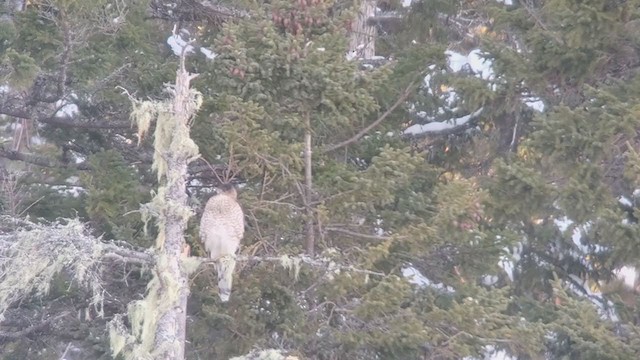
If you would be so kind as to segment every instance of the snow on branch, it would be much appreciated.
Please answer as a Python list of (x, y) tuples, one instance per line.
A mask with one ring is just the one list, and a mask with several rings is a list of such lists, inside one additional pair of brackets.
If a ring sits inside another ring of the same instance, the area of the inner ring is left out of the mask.
[(447, 135), (458, 131), (459, 130), (467, 130), (473, 122), (479, 115), (482, 112), (483, 108), (480, 109), (470, 114), (457, 118), (441, 122), (436, 121), (425, 124), (416, 124), (411, 126), (404, 130), (403, 135), (409, 136), (432, 135)]
[(230, 360), (298, 360), (299, 358), (295, 356), (288, 356), (284, 354), (282, 350), (270, 349), (265, 350), (255, 350), (246, 355), (231, 358)]

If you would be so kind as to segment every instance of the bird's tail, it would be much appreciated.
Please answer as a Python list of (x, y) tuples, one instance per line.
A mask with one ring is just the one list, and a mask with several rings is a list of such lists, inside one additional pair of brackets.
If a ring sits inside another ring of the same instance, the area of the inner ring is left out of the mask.
[(233, 274), (236, 264), (235, 256), (231, 255), (226, 255), (219, 258), (215, 263), (215, 267), (217, 272), (218, 280), (219, 296), (222, 302), (228, 302), (232, 288)]

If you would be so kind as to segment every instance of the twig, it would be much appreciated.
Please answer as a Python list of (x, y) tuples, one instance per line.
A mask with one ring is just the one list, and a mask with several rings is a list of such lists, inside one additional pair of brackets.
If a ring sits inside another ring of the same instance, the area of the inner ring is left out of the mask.
[(517, 138), (518, 128), (520, 117), (520, 112), (516, 110), (515, 117), (515, 122), (512, 134), (512, 139), (510, 145), (510, 151), (514, 153), (516, 152), (516, 148)]
[(71, 342), (69, 342), (64, 351), (62, 355), (60, 356), (60, 360), (64, 360), (66, 355), (69, 350), (71, 346)]
[(17, 217), (22, 217), (30, 208), (34, 206), (39, 202), (45, 198), (45, 196), (41, 196), (41, 197), (37, 199), (34, 201), (23, 210)]

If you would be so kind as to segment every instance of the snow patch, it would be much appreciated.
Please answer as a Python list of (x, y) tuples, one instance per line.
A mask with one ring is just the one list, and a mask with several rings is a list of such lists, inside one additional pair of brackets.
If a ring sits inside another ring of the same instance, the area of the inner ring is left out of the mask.
[(357, 52), (356, 50), (352, 50), (348, 52), (347, 51), (346, 58), (347, 61), (351, 61), (357, 58)]
[[(484, 354), (483, 355), (482, 360), (515, 360), (516, 358), (511, 356), (504, 350), (500, 350), (496, 349), (494, 345), (486, 345), (483, 350)], [(462, 358), (462, 360), (479, 360), (479, 358), (470, 356)]]
[(473, 49), (467, 57), (469, 65), (474, 72), (479, 75), (479, 77), (486, 80), (494, 77), (494, 72), (492, 68), (492, 61), (485, 59), (482, 55), (482, 51), (479, 49)]
[(623, 281), (623, 283), (631, 289), (635, 289), (636, 280), (638, 276), (638, 272), (635, 267), (629, 266), (624, 266), (614, 271), (614, 275), (619, 279)]
[(619, 203), (627, 207), (633, 207), (633, 205), (632, 201), (628, 198), (624, 196), (620, 196), (618, 199)]
[(185, 55), (194, 52), (194, 47), (188, 43), (192, 40), (187, 41), (181, 36), (190, 36), (190, 33), (184, 29), (180, 29), (179, 34), (177, 30), (177, 25), (174, 25), (173, 32), (172, 30), (172, 35), (167, 38), (167, 43), (171, 48), (174, 54), (178, 56), (182, 56), (183, 50)]
[(75, 160), (75, 164), (79, 164), (84, 163), (87, 161), (87, 157), (79, 154), (74, 154)]
[(185, 54), (192, 53), (194, 48), (178, 35), (173, 34), (167, 39), (167, 43), (171, 48), (174, 54), (178, 56), (182, 54), (183, 48), (185, 53)]
[(492, 68), (492, 61), (484, 58), (482, 50), (478, 49), (473, 49), (467, 56), (452, 50), (446, 50), (445, 54), (448, 58), (448, 64), (452, 71), (457, 72), (467, 68), (471, 69), (478, 76), (483, 79), (488, 80), (494, 77), (494, 72)]
[(283, 350), (277, 349), (268, 349), (266, 350), (253, 350), (249, 354), (242, 356), (234, 357), (229, 360), (298, 360), (299, 358), (295, 356), (287, 355)]
[(495, 285), (498, 281), (499, 280), (498, 276), (492, 275), (486, 275), (482, 277), (482, 283), (486, 286), (491, 286)]
[(419, 287), (423, 288), (428, 287), (441, 291), (448, 293), (453, 293), (456, 291), (451, 287), (447, 286), (441, 283), (435, 283), (422, 274), (419, 270), (409, 264), (410, 265), (401, 269), (402, 276), (407, 279), (408, 282)]
[(512, 249), (508, 248), (504, 248), (503, 250), (506, 254), (501, 256), (498, 264), (505, 272), (509, 278), (513, 283), (514, 279), (514, 272), (516, 264), (521, 258), (521, 254), (523, 249), (522, 243), (518, 243)]
[(85, 193), (87, 193), (85, 189), (79, 186), (67, 185), (54, 185), (50, 187), (52, 188), (50, 189), (55, 190), (59, 193), (65, 195), (70, 195), (75, 198), (76, 198)]
[(480, 109), (470, 114), (457, 118), (441, 122), (434, 121), (426, 124), (416, 124), (411, 126), (404, 130), (404, 135), (418, 135), (428, 133), (438, 132), (455, 128), (463, 125), (467, 123), (471, 120), (475, 118), (482, 112), (483, 108)]
[(526, 105), (534, 110), (539, 112), (543, 112), (545, 108), (544, 102), (538, 98), (534, 97), (525, 97), (527, 98), (523, 98), (523, 100), (525, 104)]
[[(77, 105), (71, 101), (67, 99), (59, 99), (55, 105), (58, 109), (54, 116), (57, 117), (66, 117), (71, 118), (79, 113), (79, 109)], [(77, 100), (77, 95), (73, 93), (69, 96), (70, 99)]]
[[(582, 243), (583, 234), (587, 232), (591, 225), (588, 223), (585, 224), (576, 226), (575, 227), (572, 232), (571, 237), (572, 241), (577, 248), (584, 254), (588, 254), (589, 250), (588, 246)], [(558, 219), (554, 219), (554, 222), (560, 231), (564, 233), (568, 228), (574, 224), (574, 222), (565, 216), (565, 217)]]
[(209, 49), (202, 47), (201, 46), (200, 51), (201, 53), (205, 55), (208, 59), (213, 60), (217, 55), (216, 53)]

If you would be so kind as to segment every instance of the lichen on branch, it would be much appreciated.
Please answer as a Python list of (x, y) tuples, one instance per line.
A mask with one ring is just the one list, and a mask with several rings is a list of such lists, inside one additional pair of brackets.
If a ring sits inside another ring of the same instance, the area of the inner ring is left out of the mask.
[(151, 258), (143, 252), (113, 246), (90, 234), (89, 229), (78, 219), (63, 219), (49, 223), (37, 223), (27, 220), (1, 218), (0, 222), (8, 225), (6, 230), (0, 234), (0, 318), (9, 307), (29, 295), (44, 296), (49, 292), (50, 284), (56, 275), (66, 270), (79, 285), (92, 290), (92, 304), (99, 315), (103, 316), (103, 296), (101, 276), (101, 262), (105, 257), (122, 259), (126, 261), (129, 253), (135, 262), (145, 262)]
[(142, 206), (141, 213), (146, 224), (153, 217), (158, 228), (155, 251), (155, 261), (152, 271), (154, 276), (148, 285), (148, 292), (144, 299), (129, 304), (127, 316), (130, 326), (125, 326), (124, 315), (116, 316), (109, 325), (112, 356), (122, 355), (126, 359), (184, 359), (184, 345), (186, 333), (186, 307), (188, 292), (188, 276), (192, 267), (183, 262), (184, 233), (187, 223), (193, 212), (187, 204), (186, 191), (186, 180), (188, 176), (188, 164), (199, 157), (199, 149), (190, 136), (190, 128), (194, 117), (203, 102), (202, 95), (190, 87), (190, 81), (198, 75), (188, 73), (185, 68), (185, 54), (183, 50), (176, 76), (176, 82), (165, 89), (170, 95), (165, 101), (140, 101), (129, 96), (133, 105), (131, 118), (138, 129), (139, 144), (149, 131), (151, 124), (155, 119), (153, 169), (157, 172), (159, 187), (151, 202)]

